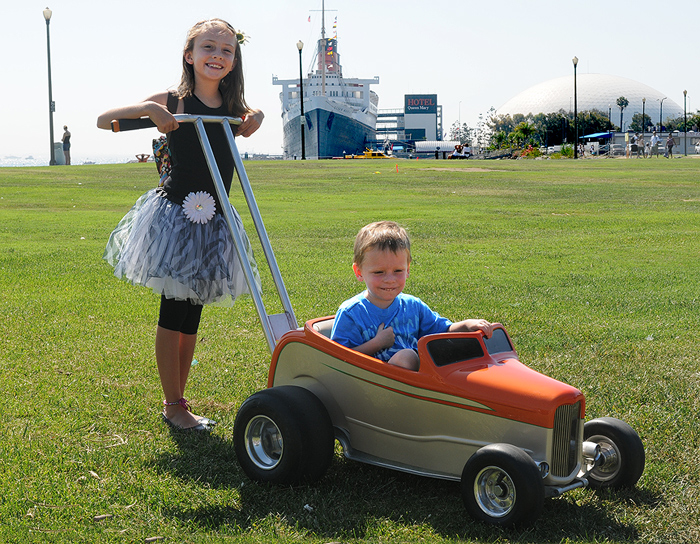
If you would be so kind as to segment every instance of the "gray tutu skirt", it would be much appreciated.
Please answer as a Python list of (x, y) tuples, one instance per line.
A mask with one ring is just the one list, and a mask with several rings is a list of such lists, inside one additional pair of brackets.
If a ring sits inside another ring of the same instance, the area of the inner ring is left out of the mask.
[[(132, 208), (123, 218), (112, 233), (105, 249), (104, 258), (114, 269), (115, 276), (136, 285), (142, 285), (167, 298), (190, 301), (195, 304), (211, 304), (231, 306), (239, 294), (250, 293), (228, 226), (223, 216), (217, 213), (206, 223), (196, 223), (187, 218), (181, 205), (170, 201), (162, 195), (162, 190), (153, 189), (140, 197)], [(260, 278), (249, 241), (238, 213), (232, 208), (237, 228), (245, 244), (244, 250), (254, 271), (256, 287), (260, 292)]]

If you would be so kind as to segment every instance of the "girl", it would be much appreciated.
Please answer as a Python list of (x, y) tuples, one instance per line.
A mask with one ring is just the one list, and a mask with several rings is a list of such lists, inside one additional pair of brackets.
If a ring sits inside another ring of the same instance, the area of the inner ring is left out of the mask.
[[(156, 360), (164, 396), (162, 418), (175, 429), (207, 431), (216, 423), (190, 412), (184, 393), (196, 344), (196, 337), (203, 305), (208, 303), (231, 304), (238, 295), (248, 290), (229, 230), (220, 211), (225, 204), (219, 201), (193, 125), (185, 124), (181, 127), (170, 112), (239, 117), (245, 118), (236, 135), (249, 136), (259, 128), (264, 116), (261, 111), (249, 108), (245, 100), (240, 44), (245, 41), (245, 36), (223, 20), (213, 19), (197, 23), (189, 30), (183, 54), (183, 74), (177, 91), (156, 93), (141, 103), (109, 110), (98, 117), (98, 128), (111, 129), (111, 121), (118, 118), (133, 119), (148, 116), (162, 133), (167, 133), (173, 170), (162, 186), (143, 195), (117, 226), (109, 240), (104, 257), (115, 269), (115, 275), (132, 283), (149, 287), (162, 296), (155, 345)], [(206, 129), (228, 193), (235, 167), (222, 126), (208, 124)], [(248, 241), (238, 214), (233, 210), (239, 230), (247, 245)], [(246, 249), (257, 275), (249, 245)]]

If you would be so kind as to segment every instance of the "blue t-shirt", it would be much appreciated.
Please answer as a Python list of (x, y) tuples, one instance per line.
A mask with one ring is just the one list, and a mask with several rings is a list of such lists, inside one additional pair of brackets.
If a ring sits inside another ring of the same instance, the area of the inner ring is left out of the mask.
[(374, 357), (387, 362), (393, 354), (402, 349), (417, 349), (418, 338), (430, 334), (447, 332), (452, 322), (434, 312), (417, 297), (401, 293), (387, 309), (381, 309), (366, 299), (366, 291), (342, 303), (335, 317), (335, 321), (331, 333), (331, 339), (349, 348), (354, 348), (370, 340), (376, 336), (379, 325), (384, 323), (384, 328), (392, 326), (395, 336), (395, 342), (393, 346), (374, 354)]

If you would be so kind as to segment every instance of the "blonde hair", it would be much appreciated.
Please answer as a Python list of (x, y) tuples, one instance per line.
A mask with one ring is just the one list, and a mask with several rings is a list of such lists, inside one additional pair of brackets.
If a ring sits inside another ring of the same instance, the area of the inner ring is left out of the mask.
[(204, 32), (212, 28), (218, 28), (223, 31), (230, 32), (236, 41), (236, 48), (234, 57), (236, 61), (234, 68), (220, 81), (219, 88), (224, 104), (230, 115), (240, 117), (251, 111), (244, 98), (244, 82), (240, 41), (245, 39), (243, 33), (235, 30), (228, 22), (216, 18), (201, 21), (195, 24), (188, 32), (183, 53), (183, 73), (177, 91), (178, 98), (184, 98), (193, 96), (195, 87), (194, 68), (185, 59), (186, 54), (192, 52), (196, 38)]
[(410, 240), (406, 230), (395, 222), (391, 221), (382, 221), (369, 224), (363, 227), (357, 234), (354, 245), (354, 263), (360, 267), (365, 255), (369, 250), (376, 249), (383, 251), (389, 250), (396, 254), (402, 251), (406, 251), (408, 255), (408, 262), (411, 263)]

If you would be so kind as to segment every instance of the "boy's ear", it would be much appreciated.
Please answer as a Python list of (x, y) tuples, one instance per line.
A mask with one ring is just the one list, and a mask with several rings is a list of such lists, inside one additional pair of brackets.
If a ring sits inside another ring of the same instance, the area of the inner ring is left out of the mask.
[(358, 281), (364, 281), (362, 275), (361, 270), (357, 264), (355, 263), (353, 263), (353, 270), (355, 274)]

